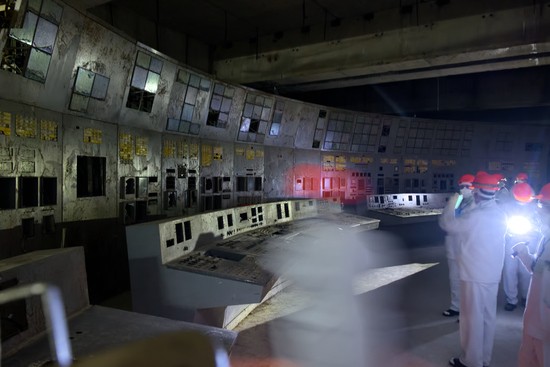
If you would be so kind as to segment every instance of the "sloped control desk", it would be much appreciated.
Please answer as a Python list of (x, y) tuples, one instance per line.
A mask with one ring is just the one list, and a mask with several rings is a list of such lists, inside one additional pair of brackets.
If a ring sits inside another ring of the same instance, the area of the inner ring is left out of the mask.
[(343, 213), (339, 202), (320, 200), (291, 200), (234, 208), (192, 216), (139, 224), (126, 227), (133, 310), (139, 312), (180, 320), (199, 322), (214, 326), (231, 328), (256, 306), (284, 288), (285, 281), (270, 273), (261, 266), (261, 262), (268, 251), (284, 251), (284, 246), (292, 246), (294, 238), (299, 235), (314, 235), (316, 229), (329, 223), (347, 231), (364, 231), (378, 228), (379, 220)]

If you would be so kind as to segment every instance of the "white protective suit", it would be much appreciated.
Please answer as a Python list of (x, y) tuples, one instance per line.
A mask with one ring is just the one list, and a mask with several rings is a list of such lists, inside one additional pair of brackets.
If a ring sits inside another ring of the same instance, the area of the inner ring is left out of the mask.
[(550, 367), (550, 214), (549, 209), (543, 209), (541, 216), (541, 232), (543, 236), (536, 254), (529, 254), (527, 246), (519, 246), (516, 248), (522, 261), (526, 267), (532, 271), (532, 275), (523, 322), (523, 339), (520, 347), (518, 363), (519, 367)]
[(497, 297), (504, 259), (504, 238), (506, 231), (506, 217), (493, 198), (476, 202), (476, 207), (458, 217), (452, 212), (444, 213), (441, 218), (440, 223), (446, 232), (459, 235), (461, 239), (457, 258), (458, 262), (460, 281), (460, 340), (462, 351), (460, 358), (461, 363), (469, 367), (481, 367), (490, 365), (495, 335)]
[[(450, 294), (450, 304), (449, 309), (458, 312), (460, 309), (460, 280), (457, 260), (459, 248), (460, 236), (455, 233), (447, 233), (445, 237), (445, 243), (449, 272)], [(443, 213), (452, 214), (459, 216), (474, 208), (475, 204), (471, 190), (468, 188), (462, 188), (460, 193), (456, 193), (449, 199)], [(445, 216), (440, 216), (440, 225), (443, 229), (442, 218)], [(461, 201), (457, 209), (456, 204), (459, 199)]]

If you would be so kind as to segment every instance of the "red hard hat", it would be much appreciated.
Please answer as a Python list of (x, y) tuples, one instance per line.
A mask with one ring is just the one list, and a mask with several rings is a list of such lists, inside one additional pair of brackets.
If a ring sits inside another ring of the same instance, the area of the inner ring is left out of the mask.
[(539, 193), (540, 194), (536, 196), (537, 199), (543, 202), (550, 203), (550, 183), (548, 183), (542, 187)]
[(475, 177), (473, 175), (469, 174), (464, 174), (458, 181), (458, 185), (464, 185), (471, 186), (474, 181)]
[(531, 202), (534, 198), (534, 191), (531, 186), (527, 183), (521, 182), (523, 183), (517, 183), (512, 187), (511, 191), (513, 195), (516, 200), (523, 203), (527, 203)]
[(487, 191), (497, 191), (499, 188), (499, 183), (501, 176), (496, 174), (492, 175), (482, 171), (481, 171), (476, 174), (473, 184), (474, 188), (481, 189)]
[(526, 182), (528, 179), (528, 175), (525, 173), (521, 172), (517, 174), (515, 180), (517, 182)]

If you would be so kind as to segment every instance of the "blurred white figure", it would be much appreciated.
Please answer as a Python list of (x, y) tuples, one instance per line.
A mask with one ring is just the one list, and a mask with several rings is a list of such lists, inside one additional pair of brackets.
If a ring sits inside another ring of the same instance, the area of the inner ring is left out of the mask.
[(532, 274), (523, 321), (523, 337), (519, 352), (518, 366), (523, 367), (550, 367), (550, 184), (545, 184), (537, 198), (539, 199), (540, 217), (542, 239), (537, 250), (536, 254), (530, 254), (528, 246), (524, 243), (520, 243), (514, 248), (518, 257)]
[(289, 315), (273, 324), (270, 334), (274, 351), (277, 356), (290, 357), (304, 367), (332, 367), (336, 366), (349, 367), (369, 366), (367, 351), (366, 314), (360, 310), (357, 299), (354, 295), (353, 280), (356, 275), (372, 267), (374, 260), (373, 254), (368, 251), (364, 243), (360, 242), (357, 236), (328, 222), (317, 223), (315, 229), (294, 238), (290, 245), (280, 249), (266, 260), (267, 266), (272, 272), (280, 274), (293, 283), (295, 287), (307, 293), (310, 298), (310, 305), (304, 310)]

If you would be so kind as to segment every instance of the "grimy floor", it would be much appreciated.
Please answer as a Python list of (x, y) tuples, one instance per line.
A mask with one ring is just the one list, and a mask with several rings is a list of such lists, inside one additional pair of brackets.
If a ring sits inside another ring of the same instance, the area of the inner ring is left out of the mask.
[[(368, 366), (403, 366), (416, 367), (447, 366), (450, 358), (458, 355), (460, 350), (457, 318), (442, 317), (441, 312), (447, 308), (449, 300), (448, 271), (444, 248), (441, 242), (427, 245), (404, 243), (398, 240), (381, 243), (369, 243), (372, 239), (366, 238), (365, 243), (379, 259), (376, 268), (364, 273), (363, 282), (355, 292), (355, 298), (360, 310), (356, 325), (368, 324), (365, 345)], [(307, 315), (309, 311), (317, 312), (314, 298), (308, 298), (301, 289), (291, 286), (259, 307), (235, 328), (239, 333), (231, 354), (232, 367), (253, 366), (299, 366), (294, 362), (302, 358), (292, 345), (293, 352), (285, 351), (285, 346), (281, 347), (275, 337), (283, 326), (297, 319), (296, 315)], [(503, 310), (504, 299), (500, 289), (498, 304), (498, 323), (495, 344), (491, 366), (510, 367), (517, 365), (517, 354), (521, 339), (523, 307), (510, 312)], [(321, 332), (310, 345), (317, 347), (320, 353), (326, 353), (326, 348), (331, 348), (331, 344), (322, 342), (329, 337)], [(347, 366), (353, 365), (346, 360), (336, 365)], [(338, 313), (338, 305), (331, 312)], [(301, 339), (298, 344), (307, 345)]]

